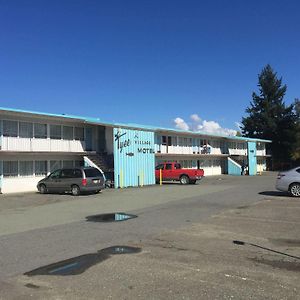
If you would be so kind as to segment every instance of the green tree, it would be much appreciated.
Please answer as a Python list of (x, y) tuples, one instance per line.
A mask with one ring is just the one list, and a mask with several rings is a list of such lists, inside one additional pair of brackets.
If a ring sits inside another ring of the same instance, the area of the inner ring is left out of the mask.
[(243, 136), (273, 140), (269, 147), (270, 148), (274, 165), (280, 167), (280, 165), (291, 162), (293, 150), (295, 146), (295, 138), (297, 131), (297, 118), (293, 105), (286, 106), (283, 100), (288, 86), (282, 84), (282, 79), (277, 77), (277, 73), (273, 71), (272, 67), (268, 63), (262, 70), (258, 77), (259, 94), (253, 92), (252, 97), (252, 101), (246, 110), (247, 116), (242, 118), (242, 132)]

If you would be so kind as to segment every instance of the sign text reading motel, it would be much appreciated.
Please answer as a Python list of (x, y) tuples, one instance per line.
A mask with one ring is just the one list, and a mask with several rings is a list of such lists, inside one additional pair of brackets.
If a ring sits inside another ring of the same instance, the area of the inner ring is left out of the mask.
[(138, 146), (137, 151), (137, 153), (146, 154), (154, 154), (155, 152), (153, 148), (151, 146), (151, 142), (147, 140), (141, 140), (138, 135), (136, 135), (134, 136), (134, 140), (133, 142), (130, 138), (121, 140), (121, 139), (124, 135), (125, 138), (126, 132), (122, 134), (119, 130), (115, 135), (115, 142), (117, 142), (117, 148), (122, 154), (123, 149), (127, 148), (128, 147), (133, 144), (137, 145)]

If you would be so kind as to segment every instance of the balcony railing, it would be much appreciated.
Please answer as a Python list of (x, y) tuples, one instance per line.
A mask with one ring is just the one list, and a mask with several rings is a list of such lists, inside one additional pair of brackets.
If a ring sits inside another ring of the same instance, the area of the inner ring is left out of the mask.
[(2, 137), (2, 142), (0, 143), (1, 147), (1, 150), (6, 151), (11, 151), (34, 152), (85, 152), (85, 142), (77, 140), (66, 140), (44, 139), (30, 138), (8, 137)]

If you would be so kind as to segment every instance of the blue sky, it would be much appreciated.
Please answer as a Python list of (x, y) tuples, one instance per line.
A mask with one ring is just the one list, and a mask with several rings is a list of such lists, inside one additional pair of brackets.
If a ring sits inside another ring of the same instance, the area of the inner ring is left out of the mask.
[(175, 1), (137, 1), (45, 0), (27, 1), (0, 0), (0, 106), (58, 113), (65, 113), (98, 117), (108, 121), (130, 122), (170, 127), (174, 127), (174, 119), (179, 117), (187, 123), (191, 122), (190, 115), (197, 114), (202, 120), (217, 122), (223, 127), (235, 129), (235, 122), (239, 122), (251, 100), (252, 91), (257, 90), (257, 74), (269, 62), (288, 86), (286, 102), (291, 103), (296, 97), (300, 97), (299, 84), (300, 57), (299, 18), (300, 4), (296, 1)]

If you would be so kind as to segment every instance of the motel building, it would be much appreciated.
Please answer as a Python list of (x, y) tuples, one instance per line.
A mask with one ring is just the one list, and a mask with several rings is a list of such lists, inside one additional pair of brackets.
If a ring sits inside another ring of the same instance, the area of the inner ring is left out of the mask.
[(92, 166), (101, 170), (108, 177), (112, 177), (116, 188), (149, 185), (155, 184), (155, 165), (165, 161), (177, 161), (185, 168), (195, 169), (200, 168), (204, 169), (205, 176), (225, 174), (234, 175), (241, 175), (241, 167), (243, 163), (248, 166), (249, 175), (255, 175), (266, 170), (266, 143), (272, 142), (267, 140), (230, 136), (213, 135), (197, 132), (186, 131), (131, 124), (108, 123), (96, 118), (90, 118), (61, 114), (53, 114), (27, 111), (16, 109), (0, 108), (0, 193), (7, 193), (36, 191), (37, 182), (56, 169), (86, 166)]

